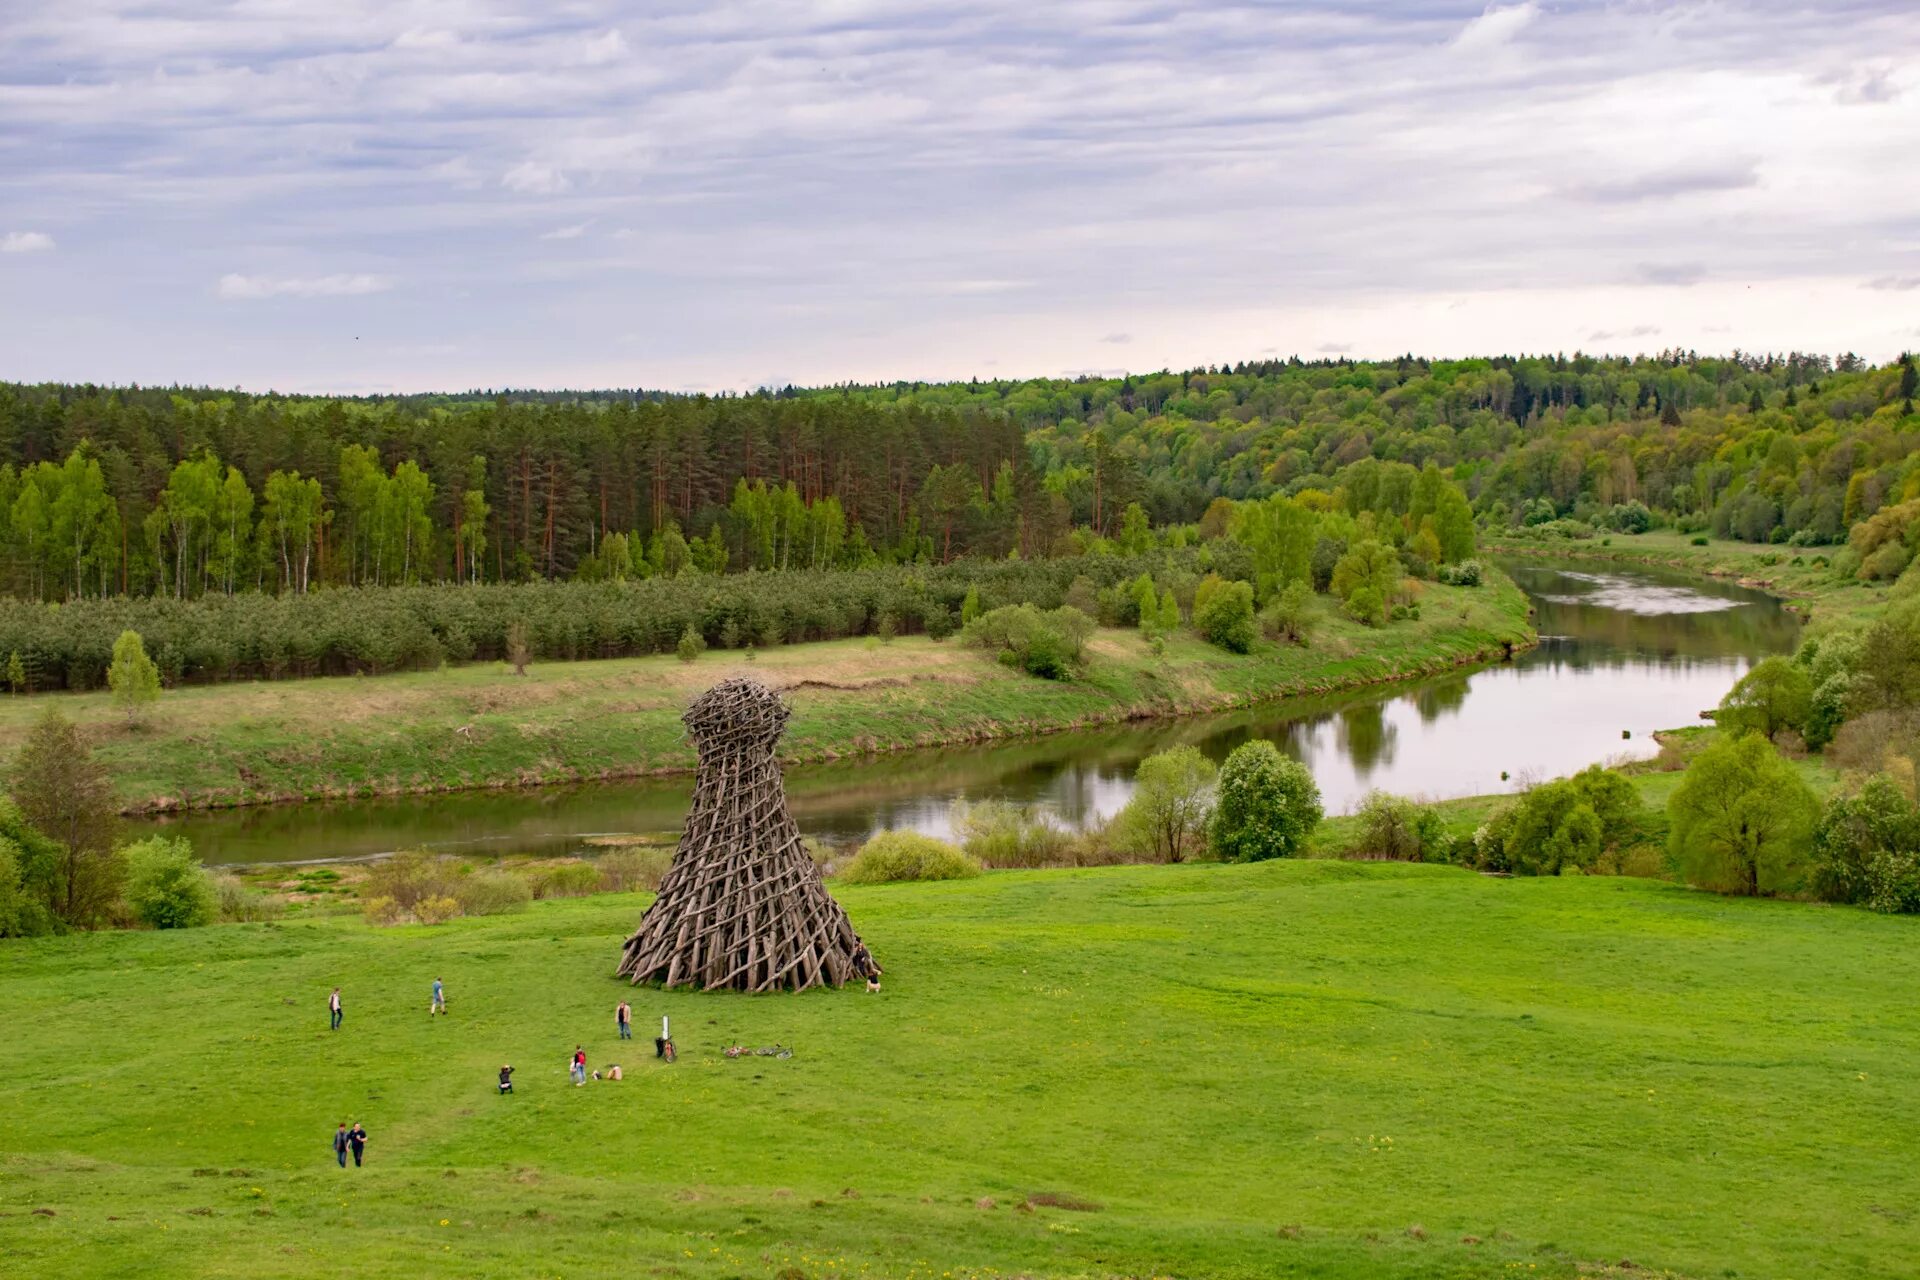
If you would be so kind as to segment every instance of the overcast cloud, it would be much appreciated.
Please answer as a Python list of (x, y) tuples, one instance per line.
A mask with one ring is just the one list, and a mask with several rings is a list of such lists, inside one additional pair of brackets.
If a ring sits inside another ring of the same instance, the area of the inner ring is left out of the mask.
[(756, 0), (720, 5), (462, 0), (11, 1), (0, 42), (0, 377), (360, 390), (518, 385), (742, 388), (766, 382), (1023, 375), (1338, 351), (1367, 355), (1666, 347), (1855, 350), (1880, 360), (1920, 343), (1920, 29), (1908, 0), (1563, 3), (1175, 4), (1097, 0), (1042, 5), (985, 0)]

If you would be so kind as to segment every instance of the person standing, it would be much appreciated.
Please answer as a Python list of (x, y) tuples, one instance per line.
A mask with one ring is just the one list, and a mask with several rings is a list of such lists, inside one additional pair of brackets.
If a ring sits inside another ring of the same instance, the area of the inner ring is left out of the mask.
[(629, 1003), (623, 1000), (618, 1005), (616, 1011), (616, 1018), (620, 1040), (631, 1040), (631, 1011)]
[(432, 998), (430, 1006), (430, 1014), (443, 1014), (447, 1013), (442, 980), (437, 976), (433, 981), (432, 988)]
[(329, 997), (330, 1029), (336, 1031), (341, 1028), (343, 1021), (343, 1011), (340, 987), (334, 987)]
[(333, 1147), (340, 1167), (345, 1169), (350, 1142), (350, 1135), (346, 1124), (342, 1122), (339, 1126), (333, 1139)]
[(582, 1046), (577, 1046), (572, 1060), (571, 1075), (576, 1086), (583, 1086), (586, 1081), (587, 1069), (586, 1065), (587, 1059)]
[(514, 1070), (510, 1064), (503, 1064), (499, 1071), (499, 1083), (498, 1090), (501, 1095), (510, 1094), (514, 1092), (511, 1078)]

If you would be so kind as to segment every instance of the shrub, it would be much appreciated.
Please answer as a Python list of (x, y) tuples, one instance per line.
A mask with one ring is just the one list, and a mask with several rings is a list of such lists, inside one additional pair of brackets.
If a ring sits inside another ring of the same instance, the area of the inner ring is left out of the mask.
[(1380, 593), (1371, 587), (1359, 587), (1345, 600), (1344, 607), (1349, 616), (1367, 626), (1376, 627), (1383, 625), (1388, 618), (1384, 599)]
[(445, 923), (461, 915), (461, 906), (458, 900), (450, 896), (439, 895), (425, 899), (415, 905), (414, 913), (420, 924), (435, 925)]
[(1214, 590), (1204, 593), (1196, 603), (1194, 623), (1201, 635), (1209, 642), (1234, 653), (1245, 654), (1251, 649), (1255, 635), (1252, 587), (1242, 580), (1219, 583)]
[(1179, 862), (1202, 842), (1213, 806), (1213, 789), (1219, 770), (1194, 746), (1180, 746), (1147, 757), (1136, 769), (1134, 794), (1117, 821), (1115, 834), (1121, 841), (1162, 862)]
[(1754, 732), (1770, 739), (1783, 730), (1804, 731), (1810, 716), (1814, 690), (1808, 671), (1788, 657), (1774, 656), (1762, 660), (1741, 677), (1723, 699), (1715, 715), (1715, 724), (1730, 734)]
[(407, 911), (391, 896), (381, 895), (364, 899), (362, 909), (365, 919), (370, 923), (378, 925), (395, 925), (407, 917)]
[(851, 883), (875, 884), (896, 882), (959, 879), (977, 876), (982, 870), (980, 864), (954, 845), (914, 831), (898, 830), (879, 833), (866, 842), (842, 873), (842, 878)]
[(126, 870), (125, 897), (138, 919), (156, 929), (195, 927), (207, 924), (218, 916), (220, 901), (208, 874), (194, 856), (190, 844), (184, 839), (154, 836), (124, 848)]
[(250, 888), (235, 876), (228, 874), (215, 874), (211, 879), (217, 902), (218, 919), (233, 923), (250, 923), (272, 918), (280, 914), (279, 905), (265, 895)]
[(1263, 740), (1246, 743), (1234, 750), (1220, 770), (1215, 807), (1208, 828), (1209, 850), (1223, 861), (1248, 862), (1295, 855), (1323, 815), (1317, 786), (1305, 766), (1282, 755), (1272, 743)]
[(600, 870), (590, 862), (572, 861), (546, 867), (537, 873), (531, 886), (533, 898), (542, 899), (586, 896), (600, 891), (602, 877)]
[(470, 916), (488, 916), (524, 910), (533, 897), (531, 888), (523, 877), (504, 870), (480, 870), (460, 879), (453, 894), (462, 914)]
[(1061, 680), (1071, 677), (1071, 663), (1077, 661), (1094, 629), (1093, 620), (1070, 605), (1046, 612), (1028, 603), (995, 609), (981, 615), (962, 629), (963, 642), (995, 652), (1001, 662), (1041, 678)]
[(657, 889), (672, 861), (672, 851), (666, 848), (634, 847), (619, 850), (599, 857), (596, 861), (600, 874), (602, 888), (612, 892), (652, 891)]
[(1703, 547), (1709, 545), (1710, 539), (1704, 535), (1696, 535), (1690, 539), (1691, 546)]
[(1568, 870), (1589, 870), (1632, 831), (1634, 817), (1640, 808), (1638, 793), (1624, 776), (1596, 765), (1567, 778), (1532, 787), (1475, 833), (1474, 862), (1483, 869), (1530, 875), (1557, 875)]
[(1477, 587), (1483, 584), (1484, 568), (1479, 560), (1469, 559), (1455, 565), (1443, 566), (1439, 574), (1440, 580), (1445, 584), (1464, 587)]
[(1365, 796), (1358, 812), (1360, 835), (1351, 853), (1361, 858), (1400, 861), (1446, 861), (1448, 844), (1439, 812), (1409, 799), (1374, 789)]
[(689, 623), (682, 632), (676, 644), (676, 654), (682, 662), (691, 663), (697, 660), (706, 649), (706, 641), (699, 630)]
[(965, 853), (988, 868), (1025, 868), (1071, 864), (1072, 834), (1055, 825), (1036, 809), (998, 801), (970, 803), (958, 802), (953, 806), (951, 821)]
[(107, 680), (114, 704), (123, 711), (129, 724), (137, 723), (147, 707), (160, 698), (160, 683), (158, 669), (148, 656), (138, 632), (129, 629), (123, 631), (114, 644), (112, 661), (107, 673)]
[(1890, 775), (1880, 774), (1869, 779), (1855, 793), (1838, 795), (1829, 800), (1812, 836), (1812, 888), (1826, 901), (1867, 904), (1877, 910), (1910, 913), (1920, 909), (1920, 811)]
[(392, 899), (402, 914), (412, 913), (420, 902), (430, 897), (448, 897), (456, 893), (461, 870), (454, 860), (417, 851), (405, 851), (371, 864), (363, 890), (363, 895), (372, 898), (386, 897)]

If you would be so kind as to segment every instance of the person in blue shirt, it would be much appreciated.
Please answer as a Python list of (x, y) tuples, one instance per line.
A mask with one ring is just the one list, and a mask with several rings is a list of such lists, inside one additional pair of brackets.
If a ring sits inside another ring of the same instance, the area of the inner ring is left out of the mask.
[(430, 1005), (430, 1014), (436, 1013), (443, 1014), (447, 1013), (443, 985), (440, 978), (436, 977), (432, 985), (432, 1001)]

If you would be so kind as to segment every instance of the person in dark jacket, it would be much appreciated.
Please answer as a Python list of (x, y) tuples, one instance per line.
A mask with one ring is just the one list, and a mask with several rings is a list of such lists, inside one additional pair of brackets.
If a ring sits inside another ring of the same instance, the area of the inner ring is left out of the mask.
[(511, 1065), (503, 1064), (499, 1071), (499, 1077), (498, 1092), (503, 1095), (513, 1093), (512, 1076), (514, 1069)]
[(355, 1166), (359, 1167), (362, 1163), (364, 1150), (367, 1142), (367, 1133), (357, 1121), (348, 1133)]
[(347, 1154), (350, 1146), (350, 1137), (347, 1125), (343, 1121), (339, 1126), (333, 1139), (333, 1147), (340, 1167), (346, 1167)]

